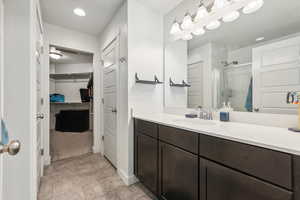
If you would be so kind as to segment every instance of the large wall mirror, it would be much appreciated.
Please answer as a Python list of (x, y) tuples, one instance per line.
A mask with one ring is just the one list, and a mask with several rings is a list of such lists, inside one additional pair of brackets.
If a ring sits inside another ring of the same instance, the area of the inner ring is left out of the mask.
[(191, 0), (185, 0), (165, 16), (165, 103), (165, 107), (195, 108), (200, 107), (218, 109), (223, 106), (223, 102), (230, 103), (234, 111), (288, 114), (297, 114), (297, 105), (287, 104), (287, 92), (292, 91), (300, 91), (300, 0), (284, 0), (208, 0), (201, 1)]

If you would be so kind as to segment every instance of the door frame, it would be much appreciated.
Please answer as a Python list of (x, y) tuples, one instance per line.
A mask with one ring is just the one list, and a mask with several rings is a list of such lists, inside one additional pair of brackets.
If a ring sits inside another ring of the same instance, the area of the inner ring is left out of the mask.
[(116, 107), (117, 111), (116, 115), (116, 165), (116, 169), (118, 169), (119, 163), (119, 155), (118, 150), (119, 142), (119, 134), (121, 118), (122, 107), (121, 104), (122, 100), (120, 97), (120, 31), (119, 31), (116, 36), (112, 37), (112, 38), (101, 50), (101, 66), (100, 64), (101, 70), (100, 68), (101, 74), (101, 94), (103, 101), (102, 99), (101, 110), (102, 110), (101, 115), (101, 124), (103, 132), (101, 144), (102, 148), (102, 155), (104, 155), (104, 142), (103, 138), (105, 129), (104, 128), (104, 81), (104, 76), (103, 55), (105, 50), (110, 47), (110, 45), (114, 43), (115, 41), (117, 48), (117, 56), (116, 61), (117, 59), (116, 66)]
[[(41, 10), (39, 2), (37, 5), (36, 12), (37, 21), (39, 28), (40, 29), (35, 31), (42, 33), (40, 34), (42, 34), (43, 45), (42, 43), (41, 49), (40, 64), (41, 69), (40, 73), (41, 87), (41, 98), (43, 99), (43, 103), (41, 105), (41, 112), (43, 113), (47, 112), (45, 110), (45, 100), (44, 95), (45, 91), (45, 87), (43, 79), (43, 75), (45, 72), (45, 67), (44, 63), (45, 55), (44, 57), (45, 51), (45, 46), (44, 37), (44, 33), (45, 33), (43, 24)], [(41, 123), (41, 145), (41, 149), (44, 149), (44, 140), (45, 134), (44, 130), (45, 124), (45, 119), (42, 119), (40, 123)], [(44, 155), (41, 155), (41, 173), (40, 171), (41, 176), (43, 176), (44, 170)], [(37, 152), (40, 153), (42, 152)]]

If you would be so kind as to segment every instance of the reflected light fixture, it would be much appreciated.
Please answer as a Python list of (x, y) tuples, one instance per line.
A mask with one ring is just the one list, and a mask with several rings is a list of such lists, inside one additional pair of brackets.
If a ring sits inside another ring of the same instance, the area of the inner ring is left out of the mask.
[(55, 47), (51, 47), (50, 49), (49, 56), (53, 59), (57, 60), (61, 58), (62, 58), (63, 54), (62, 55), (61, 51), (57, 50)]
[(222, 9), (228, 5), (229, 5), (229, 4), (228, 0), (214, 0), (214, 4), (212, 8), (213, 11), (217, 11), (218, 9)]
[(206, 7), (202, 4), (201, 3), (198, 9), (197, 13), (194, 20), (196, 22), (198, 22), (202, 19), (208, 16), (209, 13), (208, 12)]
[(194, 26), (194, 23), (192, 17), (189, 13), (186, 13), (186, 14), (181, 25), (181, 28), (184, 30), (192, 30)]
[(180, 24), (176, 21), (175, 20), (170, 31), (170, 34), (174, 35), (178, 35), (182, 33), (182, 31), (180, 27)]
[(192, 32), (193, 34), (197, 36), (205, 34), (205, 31), (203, 27), (198, 27), (200, 28), (195, 28)]
[(86, 12), (81, 8), (75, 8), (73, 11), (74, 14), (78, 16), (82, 17), (86, 16)]
[(236, 20), (240, 17), (240, 13), (238, 11), (234, 11), (226, 15), (222, 18), (223, 22), (232, 22)]
[(248, 14), (254, 13), (255, 12), (259, 10), (264, 4), (264, 0), (255, 0), (251, 2), (248, 5), (243, 8), (243, 13)]
[(209, 30), (214, 30), (220, 27), (221, 24), (219, 20), (215, 20), (217, 21), (213, 21), (206, 25), (206, 28)]
[(182, 40), (186, 40), (185, 41), (193, 39), (193, 37), (191, 33), (185, 33), (184, 35), (183, 33)]

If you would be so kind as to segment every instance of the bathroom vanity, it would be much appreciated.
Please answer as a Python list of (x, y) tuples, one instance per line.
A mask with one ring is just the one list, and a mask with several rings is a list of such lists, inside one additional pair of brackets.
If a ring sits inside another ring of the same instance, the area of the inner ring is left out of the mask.
[(136, 115), (134, 136), (135, 174), (143, 185), (156, 195), (159, 199), (170, 200), (262, 200), (300, 200), (300, 135), (290, 132), (285, 129), (237, 123), (223, 123), (215, 121), (205, 121), (198, 119), (186, 119), (179, 116), (163, 114), (155, 115)]

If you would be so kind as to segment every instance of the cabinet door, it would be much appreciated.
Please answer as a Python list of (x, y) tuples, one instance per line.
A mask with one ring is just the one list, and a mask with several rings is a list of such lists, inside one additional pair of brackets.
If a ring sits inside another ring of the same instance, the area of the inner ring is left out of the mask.
[(160, 142), (159, 147), (159, 190), (160, 198), (167, 200), (198, 200), (198, 156), (173, 146)]
[(157, 140), (145, 135), (137, 133), (135, 137), (135, 168), (136, 166), (135, 173), (136, 175), (143, 184), (152, 192), (157, 195), (157, 191), (158, 189), (157, 185), (158, 179), (158, 140)]
[(284, 189), (262, 181), (258, 179), (249, 176), (214, 163), (200, 158), (200, 200), (265, 200), (292, 200), (292, 192), (288, 191)]

